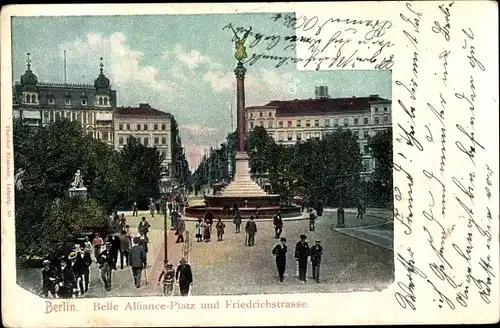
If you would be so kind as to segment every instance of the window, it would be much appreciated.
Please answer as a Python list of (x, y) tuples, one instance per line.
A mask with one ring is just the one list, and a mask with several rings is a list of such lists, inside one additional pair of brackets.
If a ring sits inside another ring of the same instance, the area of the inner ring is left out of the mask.
[(77, 113), (77, 118), (78, 122), (82, 123), (82, 113), (80, 112)]
[(124, 141), (124, 138), (123, 137), (119, 137), (119, 145), (123, 145)]
[(349, 118), (344, 118), (344, 126), (348, 126), (348, 124)]
[(144, 137), (143, 140), (143, 142), (144, 146), (148, 146), (149, 142), (149, 138), (148, 137)]
[(319, 121), (317, 118), (314, 122), (314, 126), (317, 127), (319, 127)]
[(376, 112), (378, 112), (379, 111), (377, 107), (375, 107), (374, 110)]
[(144, 124), (143, 129), (143, 130), (147, 131), (148, 129), (148, 124)]
[(301, 127), (301, 120), (297, 120), (296, 125), (297, 127)]
[(106, 96), (104, 99), (104, 105), (108, 105), (108, 99)]
[(102, 97), (99, 97), (98, 101), (99, 105), (103, 105), (103, 101)]
[(367, 125), (369, 124), (369, 118), (368, 117), (364, 117), (364, 124)]
[(162, 130), (166, 130), (166, 125), (164, 122), (161, 127)]
[(272, 128), (273, 126), (273, 122), (274, 121), (270, 120), (268, 122), (268, 128)]
[(330, 125), (330, 119), (325, 119), (324, 123), (325, 127), (329, 127)]
[(263, 127), (264, 125), (264, 121), (259, 121), (259, 126)]
[(310, 127), (311, 126), (310, 121), (311, 120), (306, 120), (306, 127)]
[(158, 137), (154, 137), (154, 145), (158, 145), (159, 143), (159, 138)]
[(387, 112), (388, 110), (388, 108), (386, 107), (384, 107), (384, 112)]
[(88, 123), (91, 124), (92, 124), (92, 113), (88, 113)]
[(165, 144), (168, 142), (166, 140), (168, 139), (166, 137), (162, 137), (161, 142), (161, 144)]
[(354, 118), (354, 125), (359, 125), (359, 118), (355, 117), (357, 118)]
[(142, 144), (142, 138), (140, 137), (136, 137), (137, 142), (140, 144)]
[(49, 97), (48, 100), (48, 104), (50, 105), (54, 105), (55, 103), (55, 98), (53, 97)]
[(307, 140), (311, 139), (311, 133), (306, 133), (305, 136), (306, 141)]
[(154, 130), (158, 130), (158, 124), (154, 124)]
[(299, 132), (297, 132), (296, 136), (296, 140), (299, 141), (303, 138), (301, 138), (301, 133)]
[(267, 116), (272, 117), (272, 112), (269, 112), (269, 115)]
[(252, 123), (254, 122), (249, 122), (249, 128), (252, 129), (253, 129), (254, 124)]
[(32, 101), (30, 102), (35, 103), (36, 103), (36, 96), (34, 95), (31, 96)]
[(136, 130), (140, 131), (141, 129), (141, 125), (139, 124), (136, 125)]
[(315, 138), (316, 140), (320, 140), (320, 132), (315, 132)]
[(130, 124), (127, 124), (127, 130), (129, 130), (130, 132), (131, 128)]
[(76, 121), (76, 113), (74, 112), (71, 113), (72, 121)]
[(353, 134), (356, 139), (359, 139), (359, 131), (354, 131)]
[(293, 139), (292, 132), (288, 132), (287, 135), (287, 139), (288, 141), (292, 141)]
[(83, 106), (87, 105), (87, 100), (85, 99), (81, 99), (81, 105), (85, 105)]
[(65, 105), (71, 105), (71, 99), (70, 98), (66, 98), (65, 101)]
[(253, 116), (252, 112), (251, 114), (250, 112), (250, 118), (254, 117)]
[(108, 132), (106, 131), (104, 132), (102, 132), (102, 140), (106, 142), (108, 141)]
[(369, 137), (369, 132), (368, 131), (364, 131), (363, 134), (364, 139), (368, 139)]
[(49, 113), (48, 111), (44, 111), (44, 122), (49, 122)]
[(287, 127), (290, 127), (288, 128), (292, 127), (292, 121), (287, 121)]
[(81, 115), (83, 115), (83, 124), (87, 124), (87, 116), (85, 113)]
[(383, 115), (383, 123), (389, 123), (389, 116), (385, 115), (384, 117)]
[(364, 145), (363, 148), (363, 152), (364, 154), (368, 154), (369, 152), (369, 146), (368, 145)]
[(260, 111), (259, 116), (262, 117), (263, 115), (262, 111), (261, 113)]
[(334, 127), (338, 127), (338, 119), (334, 119), (333, 122)]
[(117, 129), (122, 130), (123, 130), (123, 124), (119, 124), (119, 128)]
[(284, 135), (281, 131), (279, 134), (278, 132), (278, 141), (283, 141), (284, 137)]
[(379, 117), (374, 117), (374, 124), (379, 124)]
[(369, 170), (369, 160), (363, 160), (363, 168), (365, 172), (368, 172)]
[(90, 130), (88, 132), (87, 130), (87, 135), (91, 137), (93, 137), (93, 132), (94, 131)]
[(278, 125), (279, 125), (280, 128), (283, 128), (283, 121), (279, 121)]

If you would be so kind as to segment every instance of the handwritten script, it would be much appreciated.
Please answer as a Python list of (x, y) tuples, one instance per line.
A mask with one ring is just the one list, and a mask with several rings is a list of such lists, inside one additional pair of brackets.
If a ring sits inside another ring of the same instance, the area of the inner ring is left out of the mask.
[[(396, 23), (407, 54), (406, 58), (397, 58), (401, 69), (394, 77), (394, 87), (398, 96), (393, 106), (397, 123), (395, 127), (394, 162), (395, 226), (396, 234), (410, 236), (406, 251), (396, 253), (396, 270), (403, 272), (396, 281), (394, 297), (398, 305), (405, 309), (414, 311), (431, 303), (439, 309), (456, 310), (468, 307), (491, 304), (492, 291), (498, 291), (498, 285), (494, 285), (498, 272), (498, 254), (493, 252), (492, 239), (499, 231), (494, 232), (493, 212), (498, 210), (492, 196), (493, 179), (498, 180), (498, 173), (494, 169), (498, 164), (490, 155), (498, 150), (498, 146), (489, 146), (487, 133), (482, 132), (496, 100), (487, 82), (490, 68), (486, 62), (488, 55), (481, 29), (455, 17), (455, 12), (467, 10), (463, 4), (451, 2), (435, 3), (435, 8), (423, 10), (422, 3), (407, 3), (401, 6), (400, 21)], [(418, 190), (419, 198), (414, 194)]]

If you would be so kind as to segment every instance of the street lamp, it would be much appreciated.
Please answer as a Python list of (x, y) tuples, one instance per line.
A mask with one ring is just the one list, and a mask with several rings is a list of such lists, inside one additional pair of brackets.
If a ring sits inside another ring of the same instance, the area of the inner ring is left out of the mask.
[[(162, 163), (162, 165), (163, 171), (161, 172), (160, 181), (160, 189), (163, 196), (165, 200), (166, 196), (168, 192), (168, 188), (170, 180), (169, 181), (168, 173), (166, 170), (168, 164), (165, 159)], [(167, 208), (166, 201), (165, 201), (164, 202), (164, 210), (163, 208), (164, 216), (164, 260), (167, 261), (168, 259), (168, 237), (167, 212)]]

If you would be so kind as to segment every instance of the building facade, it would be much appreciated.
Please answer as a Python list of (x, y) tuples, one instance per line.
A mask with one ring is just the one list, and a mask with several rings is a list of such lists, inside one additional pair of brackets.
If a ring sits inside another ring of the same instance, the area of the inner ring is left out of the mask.
[(93, 85), (89, 84), (58, 83), (40, 82), (31, 69), (31, 61), (28, 53), (27, 69), (20, 79), (13, 87), (13, 116), (21, 118), (30, 126), (42, 126), (61, 119), (66, 119), (81, 123), (87, 134), (108, 144), (113, 146), (113, 110), (116, 106), (116, 91), (111, 89), (110, 80), (103, 74), (103, 66), (101, 57), (100, 72)]
[(363, 170), (362, 175), (368, 180), (375, 169), (375, 163), (369, 152), (368, 143), (369, 136), (373, 136), (378, 132), (392, 127), (391, 110), (391, 100), (382, 98), (377, 95), (366, 97), (336, 98), (326, 97), (327, 87), (315, 88), (317, 98), (285, 101), (273, 101), (263, 106), (246, 107), (247, 128), (252, 129), (256, 126), (263, 126), (278, 144), (290, 145), (313, 138), (319, 139), (339, 128), (351, 129), (358, 140), (362, 157)]

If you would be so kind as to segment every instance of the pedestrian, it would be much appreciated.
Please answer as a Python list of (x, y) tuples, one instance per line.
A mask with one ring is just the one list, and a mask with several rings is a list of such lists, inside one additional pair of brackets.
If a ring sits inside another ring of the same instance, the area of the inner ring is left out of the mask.
[(236, 213), (234, 217), (233, 223), (235, 224), (235, 233), (240, 233), (240, 229), (242, 221), (242, 218), (239, 212), (240, 211), (236, 211)]
[(159, 277), (158, 284), (159, 285), (163, 277), (163, 292), (164, 296), (170, 296), (173, 290), (173, 284), (175, 277), (176, 273), (172, 263), (165, 261), (165, 267), (163, 271), (161, 272)]
[(309, 211), (309, 231), (314, 231), (315, 229), (315, 221), (317, 217), (316, 213), (315, 213), (314, 209), (311, 208)]
[(210, 242), (211, 236), (211, 232), (210, 225), (206, 219), (203, 224), (203, 237), (205, 242)]
[(144, 249), (145, 253), (145, 255), (144, 268), (148, 267), (147, 266), (147, 265), (148, 245), (149, 241), (148, 237), (147, 237), (142, 234), (140, 234), (139, 237), (139, 246), (140, 246)]
[(125, 229), (126, 225), (126, 218), (124, 213), (122, 213), (120, 217), (120, 231)]
[(90, 267), (92, 263), (91, 255), (91, 251), (87, 249), (85, 249), (81, 252), (80, 256), (83, 260), (83, 264), (82, 269), (84, 284), (84, 288), (83, 292), (85, 293), (88, 292), (88, 289), (90, 281)]
[(84, 286), (84, 279), (83, 275), (84, 271), (85, 263), (83, 259), (82, 254), (85, 250), (81, 249), (74, 253), (74, 259), (71, 260), (73, 272), (75, 276), (76, 283), (75, 292), (75, 296), (77, 299), (79, 295), (83, 295), (85, 293)]
[(99, 268), (101, 269), (101, 278), (103, 282), (106, 291), (110, 291), (112, 283), (112, 269), (114, 264), (113, 257), (111, 251), (111, 247), (112, 247), (111, 243), (107, 242), (105, 246), (105, 250), (100, 253), (98, 257)]
[(115, 235), (115, 237), (114, 235), (111, 242), (112, 244), (111, 250), (113, 257), (113, 270), (117, 271), (118, 253), (120, 252), (121, 246), (121, 241), (119, 236)]
[(43, 261), (44, 268), (42, 270), (42, 289), (43, 297), (48, 299), (49, 291), (52, 297), (52, 298), (56, 298), (56, 292), (55, 287), (57, 283), (57, 269), (53, 266), (51, 265), (50, 261), (46, 259), (46, 260)]
[(104, 243), (104, 242), (99, 233), (96, 233), (94, 237), (92, 242), (94, 249), (94, 255), (96, 262), (98, 257), (101, 252), (101, 247)]
[(156, 209), (152, 198), (150, 198), (149, 206), (149, 210), (152, 218), (154, 218), (155, 210)]
[(305, 201), (303, 199), (300, 204), (301, 208), (301, 213), (303, 213), (305, 205)]
[(221, 218), (219, 218), (217, 223), (216, 226), (217, 233), (218, 239), (218, 241), (222, 241), (223, 239), (224, 230), (225, 228), (225, 224), (223, 223)]
[(214, 218), (214, 213), (209, 210), (205, 215), (205, 220), (208, 224), (208, 227), (210, 231), (210, 235), (212, 231), (212, 227)]
[(357, 211), (357, 219), (363, 219), (364, 209), (364, 207), (362, 201), (360, 201), (358, 202)]
[(138, 209), (137, 202), (134, 201), (133, 205), (132, 206), (133, 216), (135, 216), (133, 217), (138, 216)]
[(245, 231), (246, 231), (248, 240), (247, 241), (248, 246), (254, 246), (255, 239), (255, 235), (257, 232), (257, 227), (252, 214), (246, 224)]
[(130, 251), (128, 261), (131, 267), (134, 281), (136, 288), (140, 288), (140, 286), (142, 271), (146, 262), (146, 253), (143, 247), (139, 246), (140, 241), (139, 237), (133, 237), (133, 245)]
[(258, 220), (259, 220), (260, 216), (260, 206), (257, 206), (256, 208), (255, 219)]
[(89, 252), (90, 254), (92, 251), (92, 244), (89, 240), (89, 237), (87, 236), (85, 236), (84, 246), (84, 250)]
[(185, 224), (184, 220), (180, 219), (179, 220), (177, 226), (176, 235), (178, 236), (176, 242), (177, 243), (182, 243), (184, 242), (184, 238)]
[(296, 244), (295, 251), (295, 259), (298, 263), (299, 273), (299, 280), (303, 282), (304, 284), (307, 280), (306, 276), (307, 268), (307, 261), (309, 254), (309, 250), (310, 252), (309, 246), (306, 240), (308, 238), (304, 235), (300, 235), (300, 241)]
[(286, 238), (282, 237), (280, 239), (280, 243), (275, 246), (272, 251), (272, 254), (275, 255), (276, 259), (276, 263), (278, 271), (280, 282), (283, 282), (286, 265), (286, 255), (287, 251)]
[(232, 216), (235, 217), (238, 212), (238, 206), (237, 204), (233, 204), (232, 209)]
[(173, 207), (172, 202), (173, 201), (169, 201), (167, 207), (168, 205), (169, 215), (171, 215)]
[(58, 278), (59, 282), (59, 297), (65, 299), (71, 299), (73, 295), (73, 292), (76, 287), (76, 283), (75, 276), (72, 269), (69, 258), (77, 255), (71, 252), (68, 259), (64, 259), (61, 263), (60, 269), (60, 277)]
[(126, 231), (124, 230), (123, 230), (120, 237), (120, 266), (122, 271), (124, 267), (124, 260), (125, 260), (126, 266), (129, 266), (128, 257), (128, 255), (132, 246), (131, 243), (130, 237), (126, 235)]
[(125, 230), (125, 235), (130, 239), (130, 243), (132, 243), (133, 234), (131, 230), (130, 231), (130, 226), (128, 225), (126, 225)]
[(195, 226), (196, 232), (197, 243), (202, 241), (203, 233), (203, 223), (201, 218), (199, 218), (198, 221)]
[(159, 216), (160, 212), (160, 204), (158, 200), (155, 202), (155, 206), (156, 212)]
[(274, 216), (273, 220), (273, 224), (275, 228), (275, 237), (276, 239), (280, 238), (281, 232), (282, 234), (283, 223), (280, 211), (278, 211), (278, 213)]
[(148, 231), (149, 233), (150, 224), (147, 222), (145, 217), (142, 217), (142, 219), (140, 223), (139, 222), (138, 230), (139, 234), (144, 234), (142, 235), (147, 236)]
[(322, 251), (323, 249), (321, 245), (321, 241), (320, 240), (316, 240), (314, 245), (311, 247), (310, 252), (310, 259), (312, 266), (312, 271), (313, 279), (314, 279), (319, 283), (320, 266), (321, 262)]
[(180, 292), (181, 296), (188, 296), (189, 294), (189, 290), (193, 282), (193, 280), (191, 268), (184, 257), (180, 259), (180, 261), (178, 266), (176, 270), (176, 280), (179, 285)]

